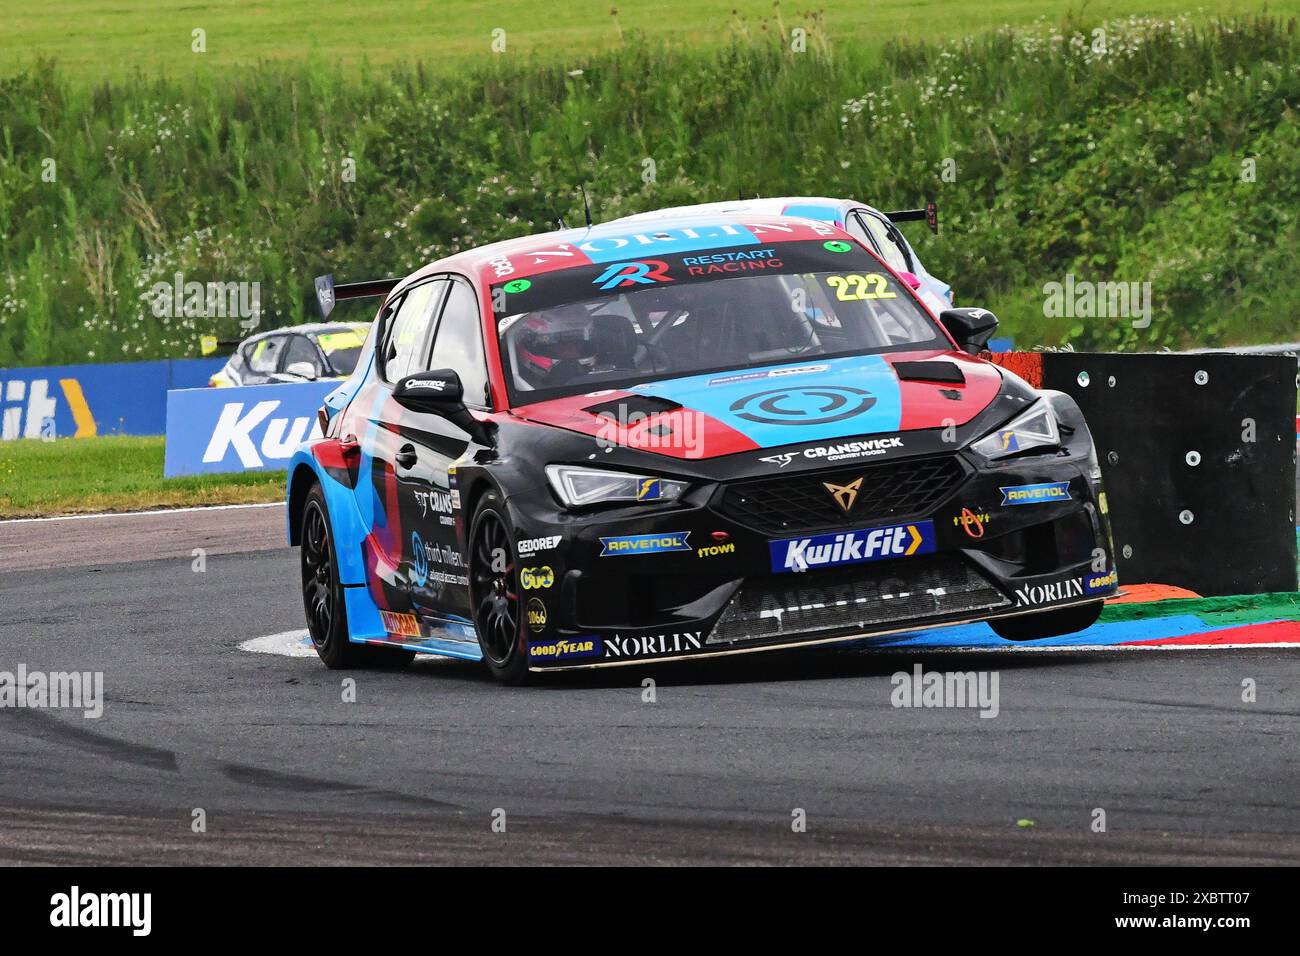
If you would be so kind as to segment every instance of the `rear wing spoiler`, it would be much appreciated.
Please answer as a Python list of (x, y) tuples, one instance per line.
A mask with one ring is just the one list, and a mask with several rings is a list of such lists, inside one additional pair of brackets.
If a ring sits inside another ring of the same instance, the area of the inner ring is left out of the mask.
[(317, 277), (314, 282), (317, 302), (322, 319), (328, 319), (338, 300), (359, 298), (387, 296), (401, 280), (396, 278), (373, 280), (335, 285), (332, 273)]
[(894, 223), (912, 221), (925, 221), (932, 233), (938, 234), (938, 225), (937, 204), (930, 200), (923, 209), (905, 210), (883, 213), (886, 217)]

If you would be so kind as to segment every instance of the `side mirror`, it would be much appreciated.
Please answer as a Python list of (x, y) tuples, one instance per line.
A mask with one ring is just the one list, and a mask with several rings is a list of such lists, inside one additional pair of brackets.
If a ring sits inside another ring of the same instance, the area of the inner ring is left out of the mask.
[(919, 278), (913, 273), (905, 271), (900, 271), (898, 275), (911, 289), (916, 290), (920, 288), (921, 282)]
[(303, 361), (289, 364), (286, 370), (286, 374), (310, 381), (317, 379), (317, 372), (315, 366), (310, 362)]
[(413, 410), (446, 414), (458, 408), (463, 408), (463, 387), (457, 373), (449, 368), (415, 373), (405, 376), (398, 381), (393, 392), (394, 399), (403, 406)]
[(998, 327), (998, 320), (992, 312), (984, 309), (967, 307), (951, 309), (941, 312), (939, 318), (941, 323), (960, 347), (969, 354), (976, 355), (986, 347), (989, 340)]
[(481, 445), (493, 445), (493, 426), (479, 421), (469, 411), (464, 403), (464, 392), (462, 383), (457, 372), (451, 369), (439, 369), (410, 374), (401, 378), (394, 387), (393, 397), (400, 405), (413, 411), (439, 415), (469, 434)]

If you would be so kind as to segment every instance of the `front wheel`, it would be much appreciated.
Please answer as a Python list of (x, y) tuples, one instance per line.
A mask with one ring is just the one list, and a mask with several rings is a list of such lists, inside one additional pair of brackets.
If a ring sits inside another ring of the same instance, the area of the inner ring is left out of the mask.
[(468, 577), (472, 613), (484, 661), (495, 678), (509, 685), (521, 685), (529, 681), (527, 636), (521, 615), (518, 571), (510, 523), (498, 495), (489, 491), (479, 502), (471, 524)]
[(1084, 605), (992, 620), (988, 622), (995, 633), (1007, 640), (1025, 641), (1057, 636), (1082, 631), (1093, 625), (1099, 618), (1104, 602), (1098, 601)]
[(414, 658), (412, 652), (399, 648), (376, 647), (349, 642), (346, 610), (336, 562), (334, 541), (323, 491), (317, 483), (308, 493), (304, 507), (300, 538), (302, 593), (309, 634), (320, 659), (332, 670), (372, 666), (401, 666)]

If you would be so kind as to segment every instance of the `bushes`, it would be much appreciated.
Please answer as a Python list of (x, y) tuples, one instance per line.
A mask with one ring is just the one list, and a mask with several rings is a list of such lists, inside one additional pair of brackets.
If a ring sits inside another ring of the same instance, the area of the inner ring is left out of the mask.
[[(260, 282), (264, 325), (301, 321), (312, 316), (311, 276), (329, 270), (345, 279), (402, 273), (458, 249), (582, 219), (577, 179), (585, 180), (597, 220), (662, 206), (752, 193), (850, 195), (886, 208), (940, 200), (943, 236), (909, 230), (930, 270), (954, 283), (960, 302), (990, 305), (1022, 345), (1071, 343), (1078, 348), (1142, 348), (1297, 338), (1300, 174), (1292, 160), (1300, 143), (1291, 103), (1300, 102), (1300, 46), (1293, 23), (1264, 18), (1205, 26), (1131, 19), (1104, 24), (1104, 44), (1089, 24), (1000, 31), (952, 44), (894, 44), (877, 53), (812, 44), (802, 56), (763, 42), (695, 53), (639, 44), (564, 66), (494, 60), (471, 75), (439, 75), (412, 66), (345, 76), (316, 64), (266, 65), (219, 78), (137, 79), (85, 88), (65, 82), (51, 63), (0, 81), (0, 364), (194, 355), (201, 332), (238, 336), (238, 319), (156, 318), (147, 305), (149, 287), (181, 271), (189, 281)], [(1151, 282), (1156, 304), (1151, 328), (1135, 330), (1126, 319), (1045, 319), (1042, 286), (1071, 273), (1081, 279)], [(45, 159), (54, 159), (55, 181), (42, 179)]]

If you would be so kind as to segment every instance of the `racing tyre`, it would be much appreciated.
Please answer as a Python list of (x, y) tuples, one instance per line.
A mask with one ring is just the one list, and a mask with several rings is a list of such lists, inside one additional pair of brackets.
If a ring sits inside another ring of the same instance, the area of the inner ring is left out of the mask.
[(508, 685), (520, 685), (529, 682), (527, 633), (522, 617), (517, 560), (513, 543), (514, 535), (499, 496), (489, 491), (480, 500), (471, 523), (468, 573), (471, 608), (484, 662), (495, 678)]
[(1015, 641), (1026, 641), (1068, 634), (1086, 629), (1096, 622), (1102, 610), (1103, 602), (1097, 601), (1086, 605), (992, 620), (988, 622), (994, 632), (1005, 639)]
[(304, 508), (300, 539), (300, 554), (304, 608), (310, 636), (320, 659), (331, 669), (405, 665), (414, 657), (413, 652), (398, 648), (385, 648), (351, 643), (348, 638), (346, 610), (339, 578), (331, 527), (323, 491), (317, 483), (308, 493)]

